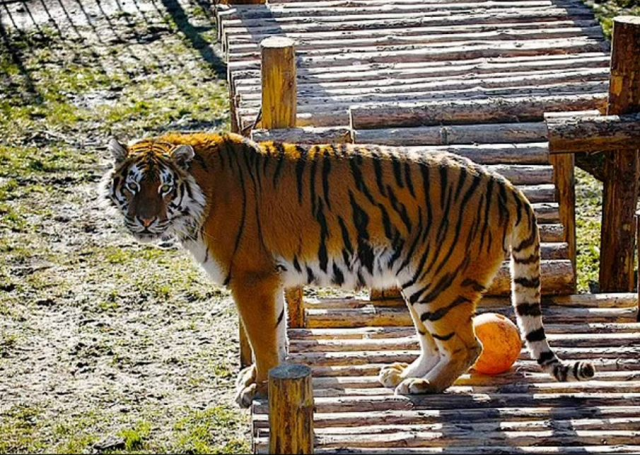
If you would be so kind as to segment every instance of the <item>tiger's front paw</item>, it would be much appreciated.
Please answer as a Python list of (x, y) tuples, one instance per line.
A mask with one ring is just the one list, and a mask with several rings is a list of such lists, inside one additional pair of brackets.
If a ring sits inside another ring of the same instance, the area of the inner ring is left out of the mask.
[(438, 388), (428, 380), (423, 378), (408, 378), (404, 380), (396, 387), (395, 391), (395, 395), (427, 394), (431, 394), (439, 392)]
[(240, 407), (245, 408), (249, 408), (254, 400), (258, 398), (266, 398), (268, 392), (267, 383), (258, 383), (254, 382), (245, 387), (241, 386), (237, 389), (235, 398), (236, 402)]
[(236, 388), (237, 390), (241, 388), (247, 387), (255, 382), (256, 376), (256, 369), (255, 364), (253, 364), (247, 367), (240, 371), (236, 380)]
[(405, 363), (394, 363), (394, 364), (383, 367), (381, 369), (378, 376), (378, 379), (381, 384), (386, 387), (394, 387), (398, 385), (402, 380), (401, 376), (404, 371), (409, 365)]

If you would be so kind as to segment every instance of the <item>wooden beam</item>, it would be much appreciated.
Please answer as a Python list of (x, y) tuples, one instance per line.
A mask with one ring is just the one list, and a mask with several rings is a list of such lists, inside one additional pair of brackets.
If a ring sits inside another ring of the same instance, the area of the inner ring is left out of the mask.
[(574, 118), (558, 118), (548, 119), (547, 124), (549, 135), (549, 152), (555, 154), (585, 152), (608, 152), (626, 149), (632, 144), (640, 144), (640, 112), (639, 114), (623, 115), (594, 116)]
[(311, 371), (310, 367), (299, 365), (283, 365), (272, 369), (269, 373), (269, 421), (270, 425), (269, 448), (269, 454), (312, 454), (314, 445), (313, 419), (314, 405)]
[(574, 159), (574, 155), (550, 156), (550, 160), (553, 165), (554, 173), (554, 180), (556, 188), (556, 199), (559, 205), (560, 215), (560, 220), (564, 227), (564, 241), (568, 244), (569, 254), (573, 270), (573, 288), (572, 293), (576, 292), (576, 228), (575, 217), (576, 213), (575, 204), (575, 177), (574, 172), (575, 166)]
[[(634, 263), (635, 243), (634, 220), (638, 195), (638, 181), (640, 177), (640, 161), (638, 157), (638, 143), (605, 157), (605, 171), (606, 181), (604, 187), (601, 241), (600, 276), (600, 290), (604, 292), (614, 291), (618, 292), (631, 291), (634, 286)], [(640, 112), (640, 37), (640, 17), (622, 16), (614, 19), (608, 115), (621, 115)]]

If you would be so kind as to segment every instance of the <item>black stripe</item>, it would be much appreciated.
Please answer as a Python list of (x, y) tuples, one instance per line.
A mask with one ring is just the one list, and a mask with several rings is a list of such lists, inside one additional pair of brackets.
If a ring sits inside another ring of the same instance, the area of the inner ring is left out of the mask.
[(276, 327), (280, 324), (284, 317), (285, 311), (285, 309), (283, 308), (280, 313), (277, 320), (276, 325)]
[(306, 265), (307, 280), (307, 284), (313, 284), (316, 279), (312, 269), (307, 266)]
[(541, 316), (541, 308), (540, 303), (537, 302), (533, 303), (521, 303), (517, 305), (515, 309), (517, 314), (521, 316), (537, 317)]
[(524, 259), (517, 258), (517, 257), (512, 255), (514, 262), (518, 264), (522, 264), (523, 265), (536, 263), (540, 261), (540, 257), (539, 254), (535, 253)]
[(276, 187), (282, 171), (285, 160), (285, 156), (286, 156), (285, 152), (284, 147), (281, 143), (274, 143), (273, 145), (276, 150), (278, 154), (278, 160), (275, 171), (274, 170), (273, 183), (274, 187)]
[(387, 190), (389, 194), (389, 198), (393, 209), (399, 215), (406, 227), (408, 232), (410, 233), (412, 229), (412, 224), (410, 219), (408, 215), (406, 207), (401, 203), (397, 199), (393, 190), (388, 184), (387, 186)]
[(320, 198), (318, 201), (317, 210), (315, 214), (317, 220), (320, 225), (320, 245), (318, 255), (320, 263), (320, 267), (323, 272), (327, 272), (328, 260), (328, 255), (326, 243), (329, 234), (327, 222), (324, 212), (323, 202)]
[(397, 184), (400, 188), (404, 188), (404, 185), (402, 177), (402, 172), (401, 163), (398, 156), (394, 153), (391, 153), (390, 157), (392, 162), (394, 175)]
[(522, 214), (523, 204), (518, 193), (519, 192), (513, 191), (512, 196), (513, 194), (516, 205), (516, 214), (517, 216), (515, 226), (517, 226), (521, 223), (522, 219)]
[(294, 256), (293, 262), (294, 268), (295, 268), (297, 272), (301, 273), (302, 271), (302, 269), (298, 260), (297, 256)]
[(580, 377), (579, 374), (581, 363), (582, 362), (575, 362), (573, 366), (573, 376), (577, 379)]
[(316, 184), (315, 179), (317, 168), (318, 160), (313, 158), (310, 170), (310, 198), (312, 206), (312, 212), (316, 212)]
[(419, 335), (424, 336), (426, 335), (426, 332), (419, 329), (416, 329)]
[(460, 170), (460, 174), (458, 177), (458, 182), (455, 193), (454, 197), (454, 201), (457, 201), (459, 197), (467, 177), (468, 172), (467, 171), (464, 167), (462, 167), (458, 170)]
[(448, 192), (448, 168), (443, 164), (439, 164), (440, 181), (440, 190), (441, 192), (440, 197), (441, 207), (444, 211), (445, 214), (447, 214), (447, 210), (444, 210), (445, 204), (445, 193)]
[(433, 333), (431, 333), (431, 336), (435, 339), (442, 341), (447, 341), (451, 339), (455, 334), (455, 332), (452, 332), (448, 334), (443, 336)]
[(338, 220), (341, 230), (342, 236), (345, 247), (349, 254), (352, 255), (354, 251), (353, 246), (351, 242), (348, 230), (344, 221), (342, 217), (340, 216), (339, 215)]
[[(356, 188), (365, 195), (367, 199), (371, 204), (375, 204), (376, 202), (366, 185), (365, 180), (362, 173), (361, 167), (363, 160), (362, 156), (358, 154), (350, 154), (349, 164)], [(358, 151), (357, 147), (354, 152)]]
[(553, 362), (556, 361), (556, 357), (554, 353), (551, 351), (545, 351), (540, 354), (540, 355), (538, 359), (536, 359), (537, 363), (542, 366)]
[(534, 279), (528, 279), (523, 277), (519, 277), (513, 280), (515, 281), (513, 282), (521, 286), (531, 288), (538, 288), (540, 285), (540, 277), (532, 278)]
[(406, 183), (411, 195), (415, 198), (416, 197), (413, 183), (411, 175), (411, 166), (408, 161), (407, 163), (406, 160), (404, 165), (405, 175), (405, 179)]
[(331, 171), (331, 163), (332, 157), (330, 153), (325, 150), (324, 155), (322, 173), (322, 181), (324, 197), (328, 210), (331, 210), (331, 205), (329, 195), (329, 175)]
[(526, 340), (529, 342), (537, 342), (542, 341), (546, 339), (544, 328), (540, 327), (540, 328), (528, 333), (526, 336)]
[(369, 221), (369, 217), (365, 211), (358, 205), (352, 192), (349, 190), (350, 205), (351, 203), (352, 211), (353, 221), (360, 238), (360, 239), (365, 240), (369, 239), (368, 227)]
[(464, 287), (471, 287), (474, 291), (479, 292), (484, 292), (486, 289), (482, 284), (475, 280), (468, 278), (467, 278), (460, 284)]
[(194, 156), (194, 160), (198, 162), (201, 167), (202, 167), (204, 171), (207, 171), (208, 169), (206, 162), (202, 156), (197, 153)]
[(456, 277), (457, 273), (446, 273), (430, 291), (427, 295), (420, 299), (420, 303), (425, 304), (429, 304), (442, 293), (448, 289), (451, 285)]
[(519, 252), (526, 248), (530, 247), (530, 246), (534, 245), (537, 240), (538, 236), (538, 232), (537, 225), (535, 218), (535, 216), (531, 215), (530, 220), (530, 227), (531, 229), (529, 237), (521, 242), (518, 246), (512, 247), (513, 252)]
[(343, 284), (344, 282), (344, 275), (340, 268), (334, 263), (333, 266), (333, 277), (332, 281), (339, 286)]
[(247, 206), (247, 198), (245, 181), (243, 173), (238, 165), (240, 181), (240, 186), (242, 193), (242, 214), (238, 231), (237, 235), (235, 240), (234, 251), (232, 255), (229, 269), (228, 274), (223, 284), (225, 287), (230, 283), (232, 275), (232, 270), (233, 261), (238, 250), (240, 245), (240, 241), (243, 235), (245, 226)]
[(385, 231), (385, 235), (389, 240), (393, 240), (395, 238), (394, 233), (395, 229), (391, 222), (389, 215), (382, 203), (378, 203), (378, 207), (381, 213), (383, 225)]
[(302, 200), (303, 194), (302, 190), (303, 188), (303, 179), (304, 171), (307, 161), (307, 150), (300, 146), (296, 146), (296, 150), (300, 155), (297, 161), (296, 166), (297, 186), (298, 194), (298, 198), (299, 204), (302, 204)]
[(420, 317), (423, 322), (428, 321), (434, 322), (439, 320), (445, 317), (451, 310), (460, 305), (468, 303), (473, 303), (465, 297), (459, 297), (447, 306), (439, 309), (434, 312), (427, 312), (423, 313)]
[(372, 152), (373, 156), (373, 161), (374, 171), (379, 192), (386, 197), (386, 193), (385, 186), (383, 178), (383, 174), (382, 163), (380, 155), (376, 152)]

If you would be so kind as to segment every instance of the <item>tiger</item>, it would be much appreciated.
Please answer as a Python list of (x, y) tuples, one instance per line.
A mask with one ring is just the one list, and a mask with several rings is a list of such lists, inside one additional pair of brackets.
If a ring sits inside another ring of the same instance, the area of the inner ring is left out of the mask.
[(512, 303), (520, 330), (533, 359), (558, 381), (582, 381), (594, 377), (594, 364), (584, 361), (569, 363), (560, 360), (548, 344), (541, 316), (540, 239), (534, 210), (522, 192), (505, 178), (465, 158), (453, 154), (354, 144), (307, 145), (273, 142), (258, 143), (233, 133), (168, 134), (124, 145), (112, 137), (107, 145), (115, 161), (102, 180), (104, 198), (122, 215), (126, 229), (141, 243), (175, 237), (215, 284), (229, 288), (254, 354), (254, 363), (238, 376), (236, 402), (247, 408), (256, 397), (267, 395), (268, 371), (285, 361), (288, 349), (286, 308), (283, 289), (300, 286), (334, 286), (345, 289), (399, 289), (414, 322), (421, 354), (410, 364), (391, 364), (380, 369), (378, 379), (383, 386), (395, 389), (395, 394), (430, 394), (444, 391), (473, 366), (483, 350), (472, 325), (477, 305), (506, 257), (510, 255)]

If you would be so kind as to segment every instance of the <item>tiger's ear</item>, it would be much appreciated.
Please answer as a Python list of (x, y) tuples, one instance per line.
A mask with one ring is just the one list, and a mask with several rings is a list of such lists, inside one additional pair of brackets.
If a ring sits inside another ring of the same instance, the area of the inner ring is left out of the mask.
[(194, 158), (195, 152), (192, 146), (188, 145), (180, 145), (174, 149), (171, 155), (172, 160), (182, 168), (187, 168), (189, 164), (192, 160)]
[(108, 148), (112, 154), (116, 164), (118, 164), (125, 160), (128, 154), (128, 150), (127, 150), (126, 146), (122, 145), (115, 137), (109, 139)]

